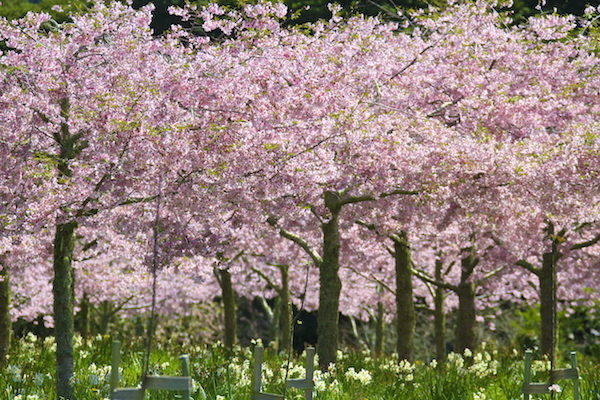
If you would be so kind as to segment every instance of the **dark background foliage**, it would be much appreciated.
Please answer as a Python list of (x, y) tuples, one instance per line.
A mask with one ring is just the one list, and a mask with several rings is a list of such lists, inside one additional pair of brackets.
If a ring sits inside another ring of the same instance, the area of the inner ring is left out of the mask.
[[(368, 15), (376, 15), (380, 14), (385, 17), (389, 15), (386, 10), (390, 11), (399, 8), (404, 10), (425, 7), (429, 4), (436, 6), (444, 4), (445, 0), (432, 0), (428, 1), (414, 0), (337, 0), (347, 14), (362, 13)], [(78, 0), (4, 0), (0, 10), (0, 14), (10, 19), (22, 17), (29, 11), (42, 11), (49, 12), (60, 23), (64, 16), (51, 10), (52, 6), (59, 4), (67, 10), (67, 5), (73, 3), (76, 8), (85, 7), (86, 1)], [(308, 8), (300, 13), (299, 17), (295, 19), (290, 23), (300, 23), (322, 19), (328, 19), (331, 15), (326, 5), (333, 0), (283, 0), (292, 11)], [(171, 25), (179, 22), (178, 18), (168, 14), (167, 9), (170, 5), (183, 5), (185, 0), (134, 0), (133, 7), (140, 7), (151, 2), (156, 6), (152, 27), (157, 35), (168, 29)], [(542, 12), (553, 12), (554, 7), (559, 14), (567, 14), (582, 15), (587, 4), (597, 5), (599, 0), (547, 0), (546, 5), (542, 8)], [(538, 0), (515, 0), (512, 8), (515, 23), (523, 22), (527, 17), (540, 12), (536, 8), (539, 2)], [(221, 4), (236, 7), (248, 0), (217, 0)], [(211, 0), (197, 0), (201, 4), (207, 4)]]

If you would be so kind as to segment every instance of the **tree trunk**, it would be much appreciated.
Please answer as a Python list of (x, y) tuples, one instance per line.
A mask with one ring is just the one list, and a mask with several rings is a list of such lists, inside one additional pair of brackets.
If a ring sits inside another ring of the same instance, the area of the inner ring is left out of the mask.
[(57, 399), (62, 397), (66, 400), (74, 399), (73, 389), (71, 381), (73, 374), (73, 334), (74, 326), (73, 303), (73, 279), (72, 260), (75, 238), (74, 234), (77, 224), (74, 220), (65, 224), (57, 224), (54, 245), (54, 271), (55, 275), (53, 284), (54, 304), (54, 314), (57, 367)]
[(331, 213), (330, 220), (322, 225), (323, 233), (323, 261), (320, 266), (320, 284), (319, 307), (317, 322), (319, 364), (322, 370), (326, 371), (330, 363), (336, 363), (339, 334), (339, 300), (342, 284), (338, 275), (340, 247), (339, 226), (339, 214), (341, 210), (341, 202), (337, 193), (327, 191), (325, 195), (325, 205)]
[(11, 322), (9, 310), (10, 308), (10, 286), (8, 266), (6, 262), (6, 257), (2, 256), (0, 259), (2, 270), (0, 270), (0, 369), (5, 365), (7, 360), (6, 357), (8, 353), (10, 345), (12, 329), (11, 328)]
[(541, 353), (547, 355), (554, 366), (556, 350), (556, 346), (558, 339), (558, 327), (556, 315), (556, 272), (555, 261), (552, 253), (545, 253), (543, 256), (543, 267), (539, 270), (540, 300), (541, 332), (540, 339), (541, 337), (540, 347)]
[[(436, 286), (434, 303), (435, 305), (434, 314), (436, 358), (437, 362), (440, 364), (444, 363), (446, 358), (446, 317), (444, 307), (444, 303), (445, 289), (440, 286)], [(437, 282), (442, 282), (442, 268), (443, 264), (441, 260), (436, 260), (436, 265), (435, 278)]]
[(374, 357), (379, 358), (383, 353), (384, 331), (384, 318), (385, 308), (382, 302), (378, 302), (377, 315), (375, 336)]
[(459, 301), (456, 332), (457, 351), (463, 353), (467, 348), (474, 352), (476, 348), (475, 327), (476, 318), (475, 297), (475, 288), (473, 282), (469, 280), (478, 261), (475, 257), (475, 253), (474, 246), (466, 249), (469, 253), (461, 259), (461, 280), (456, 290)]
[(227, 349), (231, 350), (237, 341), (237, 334), (235, 294), (232, 286), (231, 273), (226, 269), (219, 270), (220, 276), (219, 281), (221, 285), (224, 308), (225, 330), (225, 340), (224, 344)]
[(78, 318), (78, 322), (79, 332), (83, 339), (84, 343), (87, 343), (87, 340), (90, 335), (90, 304), (89, 299), (86, 292), (84, 293), (80, 303), (80, 310), (77, 316)]
[(287, 350), (291, 344), (291, 327), (290, 316), (291, 312), (290, 307), (289, 278), (289, 269), (287, 265), (279, 266), (281, 273), (281, 289), (279, 294), (280, 300), (280, 322), (282, 343), (283, 349)]
[(457, 319), (457, 330), (456, 335), (457, 351), (463, 354), (465, 349), (469, 349), (474, 352), (476, 348), (475, 327), (476, 318), (475, 299), (475, 292), (473, 282), (461, 282), (458, 287), (457, 293), (459, 300), (459, 305)]
[(414, 359), (415, 314), (412, 283), (411, 258), (410, 248), (406, 232), (402, 231), (399, 235), (394, 235), (394, 246), (396, 277), (396, 294), (397, 316), (397, 351), (399, 360), (407, 360), (412, 362)]

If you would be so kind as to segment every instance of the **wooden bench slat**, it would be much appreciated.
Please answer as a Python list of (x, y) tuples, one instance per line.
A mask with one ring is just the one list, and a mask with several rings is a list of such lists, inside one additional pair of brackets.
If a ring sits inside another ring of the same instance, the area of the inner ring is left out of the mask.
[(547, 383), (531, 383), (528, 385), (524, 385), (522, 388), (522, 393), (527, 394), (546, 394), (550, 392), (548, 388), (549, 388), (549, 384)]
[(307, 389), (312, 389), (314, 388), (314, 384), (313, 382), (306, 379), (288, 379), (285, 384), (286, 388)]
[(192, 391), (192, 385), (190, 377), (159, 376), (147, 376), (145, 381), (143, 385), (144, 389), (159, 390), (169, 390)]
[(282, 395), (271, 394), (267, 393), (253, 392), (252, 395), (252, 400), (284, 400)]
[(142, 389), (134, 388), (118, 388), (114, 389), (111, 397), (113, 400), (143, 400), (144, 396), (144, 392)]
[(551, 370), (550, 372), (550, 376), (552, 381), (561, 380), (578, 379), (579, 377), (579, 373), (578, 369), (575, 369), (572, 368), (568, 369), (559, 369)]

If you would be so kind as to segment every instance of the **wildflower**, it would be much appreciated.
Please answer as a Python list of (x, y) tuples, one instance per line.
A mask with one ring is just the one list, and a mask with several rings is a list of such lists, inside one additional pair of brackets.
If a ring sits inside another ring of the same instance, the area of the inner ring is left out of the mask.
[(217, 395), (216, 398), (216, 400), (225, 400), (225, 397), (220, 395)]
[(560, 393), (562, 391), (561, 387), (557, 384), (553, 384), (548, 387), (548, 390), (551, 392)]
[(25, 338), (26, 341), (32, 343), (36, 343), (37, 339), (37, 336), (31, 332), (28, 332)]
[(44, 381), (44, 375), (40, 373), (35, 373), (34, 377), (33, 378), (33, 382), (38, 386), (42, 386), (42, 385)]
[(370, 372), (366, 370), (362, 369), (357, 373), (354, 368), (355, 367), (350, 367), (345, 374), (347, 378), (360, 381), (363, 385), (367, 385), (371, 382), (372, 378)]
[(473, 400), (486, 400), (486, 396), (484, 392), (478, 392), (473, 395)]
[(12, 375), (12, 380), (15, 382), (23, 382), (24, 380), (22, 374), (21, 369), (19, 366), (9, 365), (8, 370), (8, 374)]
[(75, 349), (82, 347), (83, 341), (83, 340), (81, 336), (82, 335), (76, 334), (73, 337), (73, 345)]
[(328, 386), (329, 391), (335, 394), (339, 393), (340, 389), (338, 380), (337, 379), (333, 379), (335, 380)]
[(473, 355), (471, 350), (469, 348), (465, 348), (464, 351), (464, 356), (465, 358), (469, 358)]

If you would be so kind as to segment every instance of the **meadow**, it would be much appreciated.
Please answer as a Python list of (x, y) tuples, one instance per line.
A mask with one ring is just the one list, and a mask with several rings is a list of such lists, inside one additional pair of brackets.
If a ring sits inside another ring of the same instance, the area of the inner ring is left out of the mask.
[[(367, 351), (339, 351), (337, 363), (324, 372), (316, 370), (314, 377), (314, 398), (320, 400), (354, 399), (367, 400), (387, 399), (420, 400), (510, 400), (522, 398), (521, 387), (523, 380), (523, 352), (498, 350), (489, 343), (482, 343), (477, 352), (464, 354), (449, 353), (444, 365), (435, 361), (418, 361), (414, 364), (399, 360), (393, 355), (376, 359)], [(194, 392), (190, 398), (196, 400), (250, 399), (253, 362), (252, 347), (236, 347), (228, 352), (221, 343), (198, 346), (161, 341), (151, 351), (150, 372), (159, 375), (181, 375), (179, 355), (186, 353), (190, 356)], [(0, 375), (0, 398), (8, 400), (38, 400), (55, 398), (55, 345), (52, 337), (41, 339), (30, 333), (14, 341), (7, 363)], [(110, 399), (111, 348), (112, 338), (108, 335), (97, 335), (85, 341), (79, 336), (75, 337), (75, 374), (73, 382), (77, 399)], [(284, 378), (302, 378), (304, 373), (304, 356), (288, 358), (286, 353), (266, 350), (263, 363), (263, 392), (282, 394)], [(120, 386), (136, 387), (140, 382), (144, 347), (142, 340), (124, 341), (121, 353)], [(600, 368), (595, 359), (579, 355), (581, 400), (600, 399)], [(532, 381), (547, 381), (549, 362), (534, 354), (532, 369)], [(571, 381), (560, 381), (554, 396), (556, 400), (573, 398)], [(176, 392), (155, 392), (146, 393), (146, 399), (172, 399), (181, 398)], [(285, 399), (304, 399), (303, 391), (288, 388)], [(557, 367), (568, 367), (566, 357)], [(550, 398), (549, 394), (532, 398)]]

